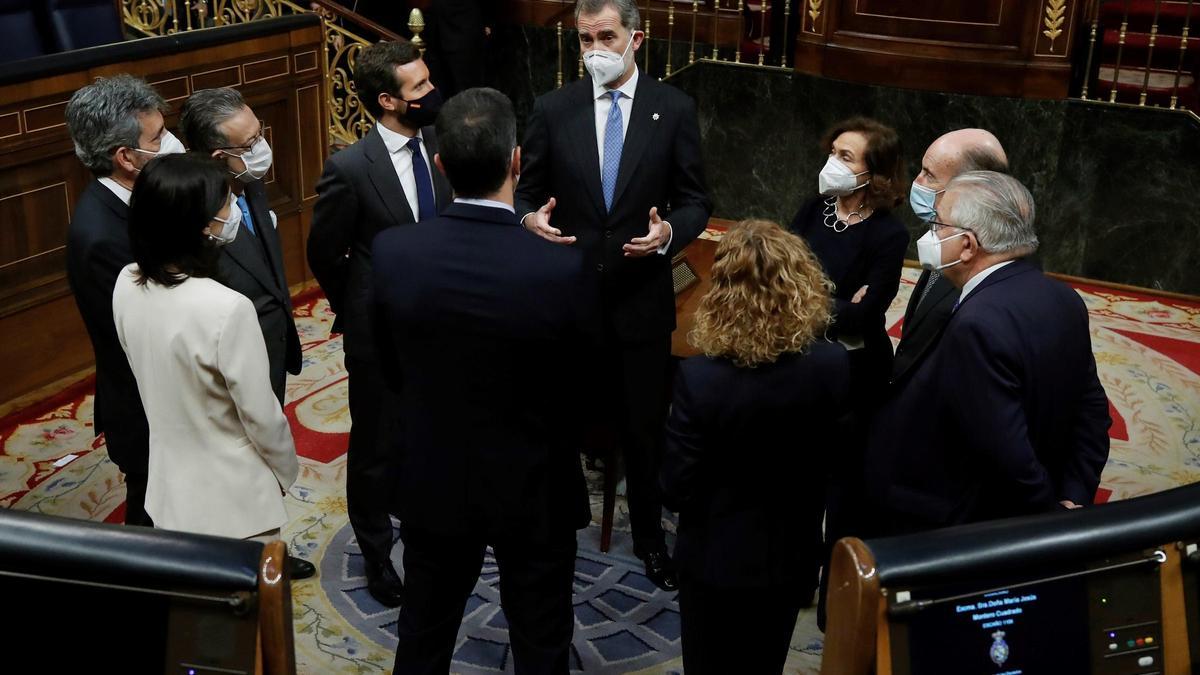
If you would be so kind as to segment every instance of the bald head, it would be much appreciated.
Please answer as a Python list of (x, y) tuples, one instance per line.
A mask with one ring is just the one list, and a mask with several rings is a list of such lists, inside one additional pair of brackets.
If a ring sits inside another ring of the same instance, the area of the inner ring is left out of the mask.
[(1001, 143), (991, 132), (981, 129), (961, 129), (942, 135), (930, 145), (922, 159), (922, 169), (915, 182), (935, 190), (943, 190), (955, 176), (971, 171), (991, 171), (1007, 173), (1008, 169), (1007, 157)]

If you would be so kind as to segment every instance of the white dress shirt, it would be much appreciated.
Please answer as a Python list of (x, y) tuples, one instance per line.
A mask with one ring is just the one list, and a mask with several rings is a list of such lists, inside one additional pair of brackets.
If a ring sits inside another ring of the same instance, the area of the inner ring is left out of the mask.
[[(611, 94), (613, 90), (603, 85), (597, 85), (593, 84), (596, 129), (599, 163), (599, 170), (603, 172), (604, 160), (605, 133), (612, 104)], [(626, 137), (632, 112), (633, 100), (640, 74), (634, 64), (632, 74), (628, 81), (616, 90), (622, 92), (618, 103), (622, 116), (622, 140)]]
[(102, 177), (98, 179), (100, 183), (106, 187), (123, 202), (128, 206), (131, 198), (131, 191), (118, 183), (110, 177)]
[[(412, 138), (391, 130), (381, 123), (377, 127), (384, 142), (394, 166), (406, 199), (415, 220), (419, 219), (419, 207), (416, 181), (414, 170), (412, 153), (406, 145)], [(422, 138), (421, 151), (429, 175), (431, 186), (433, 182), (432, 169), (432, 160), (425, 146), (422, 134), (418, 129), (417, 137)]]
[[(604, 157), (605, 133), (608, 119), (613, 104), (611, 94), (614, 90), (602, 85), (597, 85), (593, 82), (594, 103), (599, 163), (599, 170), (603, 173)], [(622, 140), (627, 137), (632, 111), (634, 97), (640, 74), (635, 64), (631, 64), (633, 71), (628, 81), (615, 90), (622, 92), (617, 104), (622, 112)], [(658, 254), (665, 255), (669, 249), (673, 236), (673, 228), (670, 228), (667, 242), (656, 250)]]
[(967, 281), (962, 290), (958, 302), (960, 303), (988, 276), (1003, 267), (1015, 261), (1013, 260), (1006, 260), (988, 267), (983, 270)]
[(454, 199), (454, 203), (469, 205), (503, 209), (515, 214), (515, 209), (513, 205), (493, 200), (472, 198), (464, 198), (460, 197)]

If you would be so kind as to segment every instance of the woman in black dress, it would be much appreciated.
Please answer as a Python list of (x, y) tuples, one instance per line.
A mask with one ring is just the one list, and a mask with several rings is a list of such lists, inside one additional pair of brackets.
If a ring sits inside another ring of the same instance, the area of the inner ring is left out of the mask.
[(718, 246), (712, 268), (712, 288), (698, 307), (692, 341), (704, 354), (682, 361), (675, 382), (661, 478), (665, 505), (680, 512), (675, 558), (679, 571), (683, 658), (687, 675), (721, 674), (776, 675), (783, 669), (799, 608), (811, 603), (823, 554), (821, 527), (826, 470), (838, 430), (829, 422), (843, 415), (850, 387), (850, 368), (845, 348), (824, 338), (832, 306), (829, 282), (803, 240), (766, 221), (745, 221), (731, 229)]
[[(852, 380), (851, 413), (841, 424), (835, 451), (838, 462), (833, 468), (827, 507), (826, 536), (829, 546), (840, 537), (869, 534), (869, 514), (862, 507), (866, 500), (862, 485), (865, 432), (876, 408), (887, 389), (894, 349), (885, 327), (885, 315), (898, 290), (903, 262), (909, 241), (907, 229), (891, 210), (902, 202), (908, 191), (899, 137), (894, 130), (871, 118), (855, 117), (834, 125), (821, 142), (830, 155), (818, 178), (819, 195), (804, 204), (794, 218), (789, 229), (807, 241), (833, 283), (834, 318), (827, 337), (840, 341), (849, 350)], [(823, 629), (826, 575), (822, 577), (818, 623)]]
[(901, 269), (910, 238), (905, 225), (890, 211), (904, 200), (907, 190), (900, 140), (894, 130), (872, 119), (857, 116), (837, 124), (825, 136), (821, 146), (831, 153), (817, 180), (820, 194), (804, 204), (791, 222), (790, 230), (806, 239), (834, 285), (834, 321), (828, 336), (844, 343), (851, 352), (856, 399), (865, 402), (878, 400), (890, 372), (893, 348), (885, 328), (885, 314), (899, 288)]

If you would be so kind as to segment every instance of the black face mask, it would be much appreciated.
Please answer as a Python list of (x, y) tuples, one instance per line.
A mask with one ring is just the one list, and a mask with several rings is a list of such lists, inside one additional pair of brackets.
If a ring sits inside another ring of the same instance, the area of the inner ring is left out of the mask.
[(424, 127), (434, 124), (443, 104), (443, 99), (438, 89), (434, 88), (424, 96), (415, 100), (405, 102), (408, 107), (403, 117), (417, 127)]

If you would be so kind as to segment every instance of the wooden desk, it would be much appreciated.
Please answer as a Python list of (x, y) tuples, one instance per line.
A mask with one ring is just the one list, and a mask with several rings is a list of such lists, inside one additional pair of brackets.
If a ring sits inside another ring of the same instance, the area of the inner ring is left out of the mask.
[[(699, 354), (698, 350), (688, 343), (687, 337), (694, 324), (693, 318), (701, 300), (711, 287), (711, 270), (718, 241), (702, 235), (684, 249), (684, 257), (700, 280), (676, 295), (676, 328), (672, 335), (672, 355), (683, 358)], [(733, 225), (734, 221), (719, 219), (711, 219), (709, 223), (709, 231), (723, 232)]]

